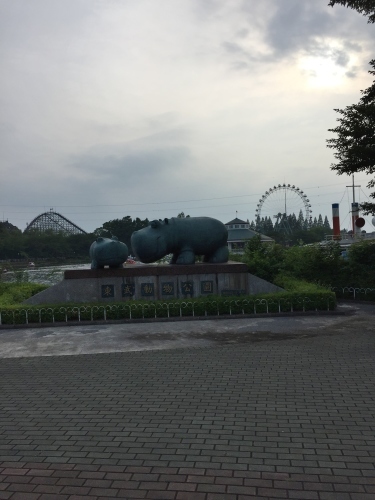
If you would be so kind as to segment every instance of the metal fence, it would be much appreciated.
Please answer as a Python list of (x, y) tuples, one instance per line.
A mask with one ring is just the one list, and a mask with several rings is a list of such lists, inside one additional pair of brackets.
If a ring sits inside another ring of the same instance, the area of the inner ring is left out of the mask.
[(270, 299), (261, 298), (257, 299), (238, 299), (218, 301), (212, 300), (204, 302), (198, 301), (134, 303), (103, 305), (87, 305), (68, 307), (52, 307), (8, 309), (0, 310), (0, 325), (26, 325), (31, 324), (80, 322), (122, 320), (139, 320), (163, 318), (167, 319), (189, 317), (215, 317), (223, 315), (230, 316), (237, 316), (263, 314), (286, 313), (313, 311), (326, 311), (333, 310), (336, 305), (335, 300), (331, 295), (313, 299), (303, 296), (290, 298)]
[(357, 300), (363, 299), (366, 300), (375, 300), (375, 288), (367, 288), (353, 287), (347, 286), (345, 287), (332, 287), (331, 290), (335, 293), (338, 298), (347, 298)]

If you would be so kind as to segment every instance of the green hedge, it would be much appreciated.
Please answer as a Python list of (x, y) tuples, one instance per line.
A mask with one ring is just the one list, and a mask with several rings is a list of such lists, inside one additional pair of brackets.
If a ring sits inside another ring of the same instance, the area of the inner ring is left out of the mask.
[(32, 296), (42, 291), (49, 286), (40, 284), (32, 283), (9, 283), (0, 281), (0, 308), (6, 306), (10, 306), (14, 304), (20, 304), (27, 299)]
[(74, 321), (95, 321), (186, 317), (196, 317), (253, 314), (335, 310), (336, 304), (336, 297), (334, 293), (329, 291), (321, 291), (312, 293), (288, 292), (273, 294), (245, 296), (233, 298), (215, 296), (217, 297), (160, 301), (132, 301), (107, 304), (96, 303), (88, 304), (65, 304), (37, 306), (24, 306), (20, 305), (4, 307), (0, 307), (0, 324), (59, 323), (64, 323)]

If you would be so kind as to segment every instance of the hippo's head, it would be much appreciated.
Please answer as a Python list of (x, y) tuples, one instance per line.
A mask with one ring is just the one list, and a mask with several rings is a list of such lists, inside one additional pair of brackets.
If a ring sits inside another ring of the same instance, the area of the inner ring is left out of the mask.
[(152, 263), (163, 257), (169, 253), (167, 250), (168, 246), (168, 232), (166, 226), (168, 223), (168, 218), (163, 221), (155, 220), (151, 222), (149, 226), (133, 233), (131, 237), (131, 245), (134, 253), (139, 260), (144, 263)]

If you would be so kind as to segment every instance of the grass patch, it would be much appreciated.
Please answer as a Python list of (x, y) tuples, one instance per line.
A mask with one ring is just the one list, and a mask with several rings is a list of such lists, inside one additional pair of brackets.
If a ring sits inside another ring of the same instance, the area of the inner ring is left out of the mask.
[(0, 308), (7, 306), (19, 304), (19, 307), (22, 307), (21, 303), (25, 300), (49, 287), (41, 284), (31, 283), (12, 283), (0, 282)]
[(325, 286), (318, 283), (309, 282), (305, 280), (297, 279), (293, 277), (284, 274), (280, 274), (275, 278), (274, 283), (289, 292), (312, 293), (317, 293), (327, 291), (331, 290)]

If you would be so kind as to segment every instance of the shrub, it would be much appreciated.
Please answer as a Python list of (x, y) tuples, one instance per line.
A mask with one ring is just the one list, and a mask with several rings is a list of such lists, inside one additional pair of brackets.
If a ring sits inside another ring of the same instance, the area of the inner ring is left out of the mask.
[(272, 243), (262, 243), (260, 237), (258, 235), (249, 240), (245, 247), (244, 255), (242, 256), (242, 260), (248, 267), (250, 273), (273, 283), (275, 278), (280, 272), (281, 266), (285, 256), (285, 250), (281, 245)]
[(20, 304), (26, 299), (47, 288), (47, 286), (39, 284), (33, 283), (6, 283), (0, 282), (0, 306), (16, 304)]
[(351, 279), (345, 283), (348, 286), (353, 286), (370, 287), (375, 288), (375, 242), (371, 241), (364, 241), (351, 245), (348, 251), (348, 264), (350, 271)]
[(285, 274), (280, 274), (275, 278), (274, 283), (289, 292), (310, 293), (316, 293), (324, 291), (330, 291), (329, 289), (319, 284), (310, 282), (303, 280), (297, 279), (289, 275)]

